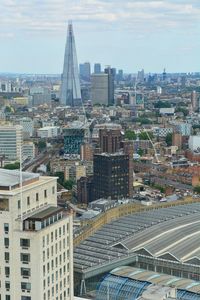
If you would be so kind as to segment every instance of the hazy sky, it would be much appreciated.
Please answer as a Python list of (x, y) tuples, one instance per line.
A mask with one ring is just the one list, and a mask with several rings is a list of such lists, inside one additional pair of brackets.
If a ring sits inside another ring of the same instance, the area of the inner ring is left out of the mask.
[(200, 71), (200, 0), (96, 0), (0, 0), (0, 72), (52, 73), (61, 73), (62, 69), (67, 27), (67, 22), (70, 18), (73, 22), (79, 63), (84, 61), (99, 62), (104, 66), (109, 64), (117, 68), (122, 68), (126, 72), (135, 72), (140, 69), (144, 68), (146, 72), (162, 72), (164, 66), (170, 72), (178, 72)]

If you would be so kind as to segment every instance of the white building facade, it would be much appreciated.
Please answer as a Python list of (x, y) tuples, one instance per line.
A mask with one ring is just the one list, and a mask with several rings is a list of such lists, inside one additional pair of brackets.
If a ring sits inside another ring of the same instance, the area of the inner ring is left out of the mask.
[(59, 127), (55, 126), (51, 126), (49, 127), (45, 127), (38, 129), (37, 134), (38, 132), (38, 137), (43, 138), (48, 138), (57, 137), (59, 132)]
[(19, 172), (0, 169), (0, 250), (1, 254), (0, 259), (0, 295), (0, 299), (5, 300), (73, 300), (73, 263), (72, 216), (64, 214), (62, 208), (57, 207), (57, 185), (56, 178), (52, 177), (41, 177), (37, 174), (23, 173), (23, 188), (20, 189)]
[(18, 125), (14, 126), (10, 125), (3, 125), (1, 126), (0, 127), (0, 155), (4, 155), (6, 161), (13, 161), (20, 160), (20, 152), (22, 148), (23, 138), (23, 131), (22, 126)]

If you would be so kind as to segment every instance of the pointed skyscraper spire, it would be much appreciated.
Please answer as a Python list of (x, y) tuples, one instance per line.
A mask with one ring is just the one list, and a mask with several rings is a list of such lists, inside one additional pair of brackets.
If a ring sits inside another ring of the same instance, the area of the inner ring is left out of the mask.
[(81, 95), (80, 82), (78, 70), (78, 66), (76, 50), (75, 43), (75, 38), (74, 38), (72, 22), (70, 21), (68, 24), (68, 29), (66, 46), (65, 50), (64, 63), (62, 78), (61, 86), (60, 101), (62, 105), (73, 106), (80, 105), (81, 101)]

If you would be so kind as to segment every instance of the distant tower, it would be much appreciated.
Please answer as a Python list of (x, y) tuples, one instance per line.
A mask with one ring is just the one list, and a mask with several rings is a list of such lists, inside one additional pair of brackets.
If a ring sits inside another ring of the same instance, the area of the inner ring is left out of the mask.
[(167, 77), (166, 70), (165, 67), (162, 75), (163, 79), (162, 77), (163, 81), (166, 81)]
[(94, 74), (100, 74), (101, 72), (101, 64), (99, 63), (95, 63), (94, 66)]
[(73, 27), (71, 22), (69, 22), (68, 27), (67, 39), (65, 51), (64, 62), (61, 87), (60, 100), (61, 104), (66, 106), (75, 106), (80, 105), (81, 101), (81, 95), (80, 82), (78, 68), (77, 56), (76, 52), (75, 41), (73, 31)]

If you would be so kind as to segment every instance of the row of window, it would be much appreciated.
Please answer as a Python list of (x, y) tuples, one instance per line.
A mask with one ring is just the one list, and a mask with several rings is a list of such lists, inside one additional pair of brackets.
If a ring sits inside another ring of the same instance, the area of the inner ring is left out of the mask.
[[(56, 297), (56, 300), (66, 300), (67, 298), (67, 296), (69, 296), (70, 291), (68, 287), (67, 291), (64, 291), (62, 295), (61, 293), (59, 298), (59, 296)], [(50, 295), (50, 290), (48, 290), (48, 292), (44, 294), (44, 296), (43, 300), (52, 300), (52, 296), (54, 295)]]
[[(30, 196), (27, 196), (26, 201), (27, 202), (27, 206), (30, 206)], [(36, 203), (37, 202), (39, 201), (39, 193), (36, 193), (35, 196)], [(45, 188), (44, 193), (44, 198), (47, 198), (48, 194), (47, 195), (47, 191)], [(21, 202), (22, 201), (18, 200), (18, 209), (22, 208), (21, 207)], [(55, 186), (53, 186), (52, 189), (52, 194), (55, 194)]]
[(46, 247), (44, 246), (49, 245), (50, 240), (52, 244), (56, 239), (57, 241), (58, 236), (61, 237), (61, 236), (69, 233), (69, 222), (66, 227), (66, 225), (64, 225), (58, 229), (57, 229), (53, 232), (52, 230), (51, 234), (47, 234), (46, 238), (44, 235), (43, 240), (43, 247)]
[[(69, 263), (67, 264), (67, 268), (66, 270), (66, 265), (65, 265), (59, 269), (59, 276), (62, 276), (63, 273), (65, 275), (67, 270), (68, 273), (69, 271)], [(45, 278), (46, 274), (48, 275), (50, 271), (50, 263), (48, 263), (47, 266), (43, 265), (43, 275)], [(58, 271), (55, 272), (56, 276), (56, 281), (58, 278)], [(52, 274), (52, 276), (55, 276), (53, 274)], [(52, 277), (53, 280), (54, 277), (53, 277)]]
[[(28, 239), (20, 239), (20, 246), (25, 249), (29, 248), (30, 246), (30, 240)], [(4, 238), (4, 244), (5, 248), (9, 248), (9, 244), (10, 244), (9, 238), (5, 237), (7, 238)]]
[(59, 241), (59, 243), (56, 243), (49, 248), (46, 249), (46, 251), (43, 251), (43, 260), (48, 259), (49, 259), (49, 257), (54, 255), (55, 253), (57, 256), (58, 252), (61, 252), (66, 249), (66, 246), (68, 245), (69, 245), (69, 238), (67, 238), (67, 244), (67, 245), (66, 245), (66, 240), (64, 237), (64, 239)]
[[(55, 269), (53, 268), (57, 268), (57, 267), (62, 265), (62, 263), (66, 261), (66, 254), (64, 251), (63, 255), (61, 254), (55, 258), (55, 260), (52, 259), (51, 262), (51, 270)], [(50, 263), (47, 263), (47, 270), (49, 273), (50, 267)], [(45, 262), (45, 257), (43, 252), (43, 262)], [(69, 257), (69, 249), (67, 252), (67, 257)]]
[[(54, 278), (54, 274), (52, 274), (51, 279), (49, 275), (46, 281), (44, 278), (43, 283), (43, 289), (45, 290), (47, 287), (48, 286), (49, 288), (50, 284), (52, 284), (50, 285), (54, 284), (54, 279), (56, 282), (58, 281), (58, 272), (56, 272), (55, 277), (56, 278)], [(63, 287), (66, 287), (66, 284), (69, 284), (69, 276), (66, 277), (68, 278), (64, 278), (63, 281), (61, 279), (59, 284), (60, 288), (61, 291)], [(57, 282), (56, 284), (56, 294), (58, 291), (58, 284)], [(51, 288), (54, 289), (54, 287)], [(53, 297), (53, 292), (52, 295)]]

